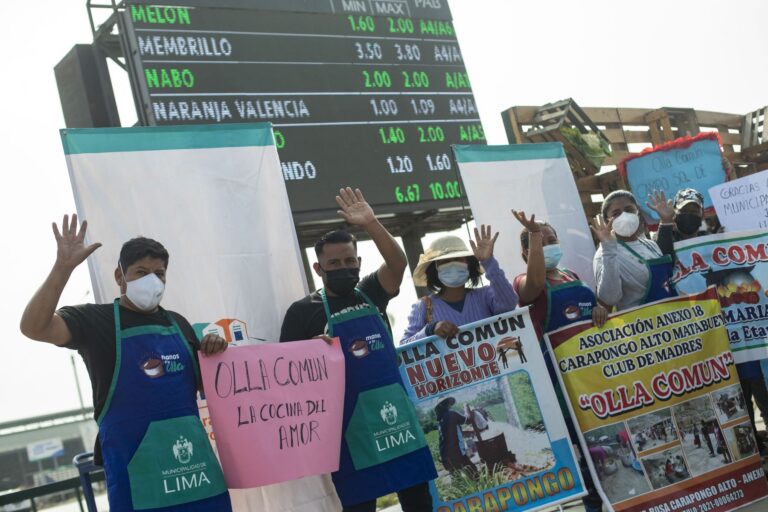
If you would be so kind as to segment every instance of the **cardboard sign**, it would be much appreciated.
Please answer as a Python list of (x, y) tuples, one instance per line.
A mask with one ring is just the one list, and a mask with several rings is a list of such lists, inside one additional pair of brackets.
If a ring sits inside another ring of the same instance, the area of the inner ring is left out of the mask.
[(768, 169), (761, 172), (721, 184), (709, 189), (709, 194), (721, 224), (727, 232), (768, 228)]
[(202, 376), (217, 447), (228, 486), (232, 488), (250, 488), (332, 472), (338, 469), (340, 448), (345, 379), (344, 357), (337, 339), (331, 347), (318, 339), (299, 342), (231, 347), (222, 354), (200, 358)]
[(704, 209), (711, 209), (713, 204), (708, 192), (710, 188), (726, 181), (726, 172), (723, 166), (719, 140), (717, 133), (702, 133), (694, 137), (684, 137), (628, 157), (619, 164), (619, 171), (625, 176), (631, 190), (637, 198), (642, 212), (653, 221), (660, 220), (655, 212), (645, 205), (647, 196), (656, 190), (663, 191), (668, 199), (672, 199), (679, 190), (689, 188), (699, 191), (704, 197)]

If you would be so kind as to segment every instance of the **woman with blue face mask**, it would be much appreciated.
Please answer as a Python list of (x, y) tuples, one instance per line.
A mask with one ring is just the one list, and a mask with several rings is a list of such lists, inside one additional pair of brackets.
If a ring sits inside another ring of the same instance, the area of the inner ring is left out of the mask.
[[(550, 379), (553, 384), (572, 442), (578, 447), (578, 436), (559, 384), (551, 356), (543, 341), (543, 334), (574, 322), (591, 319), (596, 326), (601, 327), (606, 322), (608, 311), (598, 303), (594, 291), (587, 285), (572, 271), (559, 265), (563, 254), (555, 228), (545, 222), (535, 220), (535, 214), (526, 219), (525, 213), (512, 210), (513, 214), (524, 227), (520, 237), (523, 259), (527, 265), (527, 272), (516, 276), (512, 284), (519, 297), (520, 306), (530, 305), (530, 314), (539, 339)], [(589, 493), (583, 500), (587, 512), (600, 511), (602, 502), (593, 484), (589, 478), (589, 471), (586, 466), (586, 461), (582, 460), (582, 472), (587, 477), (586, 486)]]
[[(516, 306), (518, 298), (493, 255), (493, 250), (498, 234), (491, 236), (491, 226), (482, 225), (479, 230), (475, 227), (475, 241), (470, 241), (471, 251), (460, 237), (446, 236), (436, 239), (420, 257), (419, 262), (413, 274), (413, 281), (416, 286), (426, 286), (431, 293), (414, 304), (401, 344), (436, 334), (444, 338), (457, 334), (459, 326), (513, 310)], [(477, 288), (482, 273), (491, 284)]]
[(598, 304), (594, 291), (579, 279), (574, 272), (559, 265), (563, 253), (555, 229), (546, 222), (536, 221), (534, 215), (527, 219), (525, 213), (512, 210), (513, 214), (524, 227), (520, 237), (523, 259), (527, 265), (527, 272), (516, 276), (513, 281), (513, 287), (518, 295), (521, 306), (531, 305), (531, 316), (540, 339), (545, 333), (574, 322), (591, 319), (599, 328), (606, 322), (607, 310)]

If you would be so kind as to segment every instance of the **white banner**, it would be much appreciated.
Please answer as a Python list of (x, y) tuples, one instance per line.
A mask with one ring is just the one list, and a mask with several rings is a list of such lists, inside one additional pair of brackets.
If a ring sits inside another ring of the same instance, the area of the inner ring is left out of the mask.
[[(96, 302), (109, 302), (119, 294), (114, 275), (121, 245), (132, 237), (145, 236), (160, 241), (170, 252), (164, 307), (182, 313), (191, 323), (208, 322), (212, 318), (238, 318), (247, 323), (250, 336), (277, 341), (284, 312), (291, 303), (308, 293), (290, 209), (270, 124), (62, 130), (62, 137), (79, 217), (88, 220), (87, 244), (98, 241), (104, 245), (88, 259)], [(231, 491), (234, 511), (259, 510), (295, 512), (335, 511), (341, 509), (329, 476), (325, 475), (256, 489)]]
[(709, 193), (720, 222), (727, 232), (763, 229), (768, 228), (768, 169), (761, 172), (711, 187)]
[(489, 146), (475, 145), (455, 146), (454, 150), (465, 190), (476, 224), (489, 224), (500, 234), (494, 253), (510, 281), (518, 274), (526, 272), (526, 266), (521, 256), (520, 234), (522, 227), (512, 214), (511, 209), (523, 211), (529, 216), (535, 214), (537, 220), (546, 221), (555, 228), (563, 251), (562, 266), (576, 272), (584, 283), (594, 286), (592, 263), (594, 245), (573, 176), (561, 144), (556, 143)]

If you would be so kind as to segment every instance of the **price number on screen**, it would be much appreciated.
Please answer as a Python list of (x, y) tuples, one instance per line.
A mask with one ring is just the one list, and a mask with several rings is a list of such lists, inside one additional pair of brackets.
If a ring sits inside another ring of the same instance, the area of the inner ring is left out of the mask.
[(395, 198), (398, 203), (412, 202), (416, 202), (420, 201), (420, 188), (418, 184), (411, 184), (403, 187), (399, 186), (395, 187)]
[(449, 181), (445, 183), (435, 182), (429, 184), (429, 188), (433, 200), (455, 199), (461, 197), (461, 189), (458, 181)]
[(413, 173), (413, 164), (411, 158), (407, 155), (396, 155), (394, 156), (388, 156), (386, 159), (390, 173), (394, 174), (407, 173)]

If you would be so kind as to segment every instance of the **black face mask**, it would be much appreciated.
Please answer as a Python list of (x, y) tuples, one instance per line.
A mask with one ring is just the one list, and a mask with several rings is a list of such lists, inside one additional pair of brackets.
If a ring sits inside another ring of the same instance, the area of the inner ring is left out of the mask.
[(325, 286), (335, 294), (341, 296), (346, 296), (353, 292), (360, 279), (359, 278), (360, 268), (343, 268), (341, 269), (325, 271), (326, 277), (325, 282)]
[(679, 232), (684, 235), (694, 235), (699, 229), (702, 222), (702, 217), (695, 214), (687, 213), (678, 213), (675, 218), (675, 223)]

